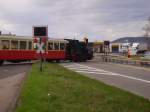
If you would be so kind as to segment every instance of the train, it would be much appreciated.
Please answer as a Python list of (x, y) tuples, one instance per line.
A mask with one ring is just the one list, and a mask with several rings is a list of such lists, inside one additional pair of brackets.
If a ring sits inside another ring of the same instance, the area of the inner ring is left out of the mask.
[[(87, 45), (82, 43), (78, 40), (70, 39), (54, 39), (50, 38), (52, 39), (48, 39), (45, 45), (46, 45), (45, 52), (43, 55), (46, 61), (55, 61), (59, 62), (61, 60), (66, 61), (64, 60), (68, 60), (76, 62), (80, 62), (90, 60), (93, 58), (93, 54), (92, 49), (88, 49)], [(16, 36), (5, 36), (0, 35), (0, 65), (2, 65), (4, 61), (6, 61), (16, 63), (26, 61), (36, 60), (39, 59), (39, 55), (37, 52), (37, 51), (34, 46), (35, 43), (33, 38), (32, 37)]]

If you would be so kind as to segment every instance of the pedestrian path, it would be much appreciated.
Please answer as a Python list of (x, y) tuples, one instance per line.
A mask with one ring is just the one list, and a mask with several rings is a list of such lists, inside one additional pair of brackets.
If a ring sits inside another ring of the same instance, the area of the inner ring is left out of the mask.
[(61, 65), (73, 71), (81, 73), (95, 74), (109, 75), (117, 75), (117, 74), (107, 71), (100, 69), (96, 69), (98, 68), (91, 67), (76, 63), (65, 63), (61, 64)]

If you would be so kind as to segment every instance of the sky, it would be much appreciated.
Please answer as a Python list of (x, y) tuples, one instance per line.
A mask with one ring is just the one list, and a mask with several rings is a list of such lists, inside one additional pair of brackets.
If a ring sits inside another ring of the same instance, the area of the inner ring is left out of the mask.
[(32, 25), (48, 25), (49, 37), (52, 38), (73, 38), (82, 40), (84, 37), (88, 37), (89, 41), (112, 40), (123, 37), (132, 36), (142, 36), (144, 32), (142, 30), (143, 26), (147, 23), (147, 19), (150, 15), (150, 0), (0, 0), (0, 30), (4, 33), (10, 32), (13, 34), (24, 36), (32, 36)]

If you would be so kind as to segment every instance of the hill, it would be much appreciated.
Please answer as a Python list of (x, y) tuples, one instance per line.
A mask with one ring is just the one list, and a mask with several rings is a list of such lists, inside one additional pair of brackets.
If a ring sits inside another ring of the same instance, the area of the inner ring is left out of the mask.
[(116, 40), (112, 41), (112, 43), (127, 43), (125, 42), (134, 43), (147, 43), (148, 39), (150, 43), (150, 36), (149, 38), (145, 37), (123, 37), (125, 38), (120, 38)]

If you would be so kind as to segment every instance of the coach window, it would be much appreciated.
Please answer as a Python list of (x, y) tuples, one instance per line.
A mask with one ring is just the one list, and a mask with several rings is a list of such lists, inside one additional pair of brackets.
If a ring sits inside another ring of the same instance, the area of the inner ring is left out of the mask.
[(18, 41), (14, 40), (12, 40), (11, 43), (11, 49), (18, 49)]
[(2, 49), (9, 49), (10, 45), (10, 41), (8, 40), (3, 40), (1, 41), (2, 47)]
[(32, 48), (32, 42), (30, 40), (28, 44), (28, 49), (31, 50)]
[(53, 50), (53, 43), (51, 42), (49, 43), (48, 44), (48, 50)]
[(26, 41), (20, 41), (20, 49), (22, 50), (26, 50), (27, 46), (27, 45)]
[(65, 43), (60, 43), (60, 50), (65, 50)]
[(59, 43), (54, 43), (54, 50), (59, 50)]

